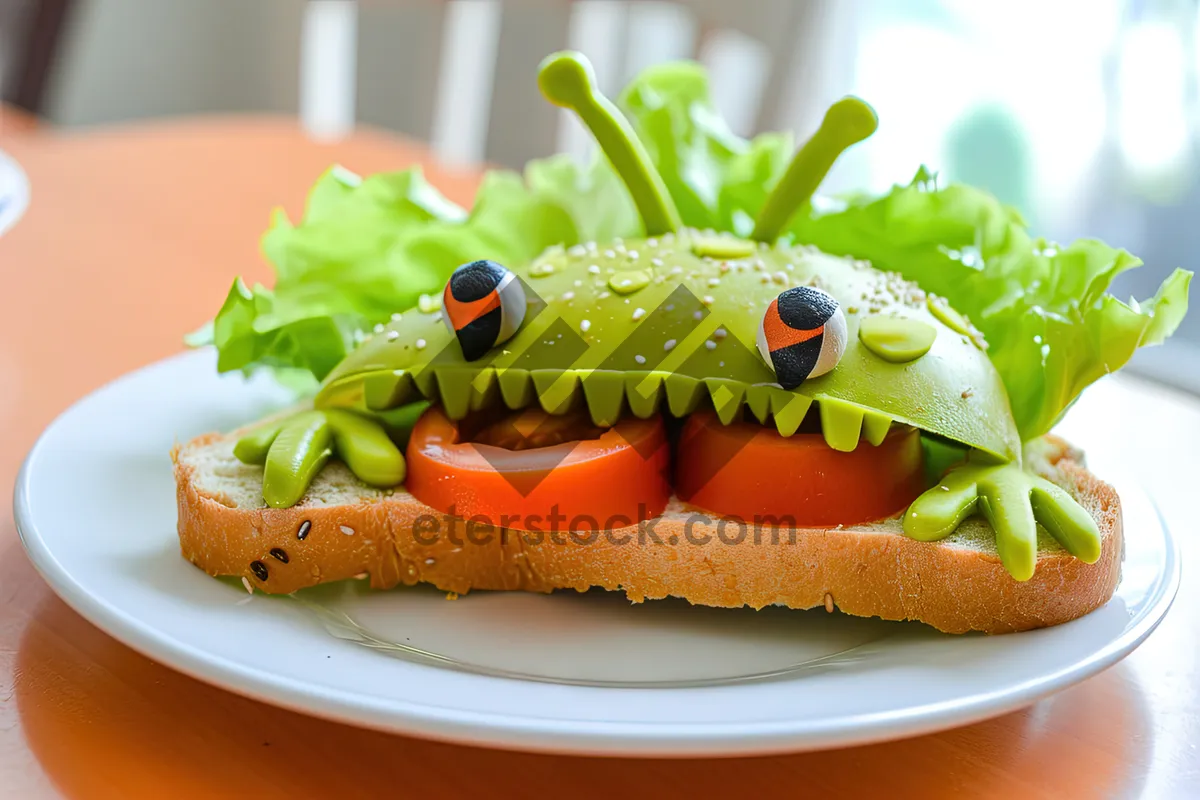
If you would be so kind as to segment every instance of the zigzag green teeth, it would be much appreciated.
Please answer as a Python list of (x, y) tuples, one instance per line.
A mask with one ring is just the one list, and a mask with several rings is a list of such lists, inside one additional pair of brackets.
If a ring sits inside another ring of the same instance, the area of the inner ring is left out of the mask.
[[(642, 419), (665, 409), (678, 418), (694, 412), (703, 404), (710, 405), (724, 425), (738, 420), (744, 408), (761, 424), (773, 425), (784, 437), (795, 435), (814, 404), (813, 398), (769, 384), (749, 384), (726, 378), (699, 379), (686, 375), (659, 371), (629, 372), (614, 370), (527, 370), (512, 368), (476, 368), (457, 366), (428, 367), (415, 374), (401, 370), (368, 372), (326, 388), (319, 404), (327, 406), (331, 397), (340, 405), (360, 405), (377, 412), (422, 400), (439, 401), (448, 417), (459, 420), (473, 411), (503, 405), (515, 411), (537, 404), (550, 414), (562, 414), (583, 405), (596, 425), (612, 426), (627, 412)], [(894, 420), (886, 414), (823, 395), (816, 399), (825, 440), (833, 450), (853, 451), (862, 440), (878, 447), (887, 435)]]
[(849, 453), (857, 448), (863, 424), (864, 413), (863, 409), (847, 404), (826, 399), (820, 399), (819, 407), (822, 429), (826, 442), (832, 449)]

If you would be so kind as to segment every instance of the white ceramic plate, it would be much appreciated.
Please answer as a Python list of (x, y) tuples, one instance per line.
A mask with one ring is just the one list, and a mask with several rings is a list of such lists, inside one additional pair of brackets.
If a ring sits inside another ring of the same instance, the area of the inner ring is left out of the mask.
[(173, 442), (247, 422), (283, 401), (272, 385), (217, 377), (211, 352), (172, 358), (120, 379), (73, 406), (49, 428), (27, 458), (16, 489), (16, 522), (32, 559), (51, 586), (78, 612), (129, 646), (195, 677), (264, 701), (354, 724), (442, 739), (533, 750), (638, 755), (748, 754), (829, 747), (912, 735), (983, 719), (1017, 708), (1105, 669), (1136, 647), (1165, 615), (1177, 588), (1179, 564), (1174, 545), (1145, 494), (1121, 482), (1128, 534), (1123, 580), (1110, 604), (1083, 618), (1055, 628), (999, 637), (940, 635), (928, 627), (812, 612), (704, 609), (668, 601), (635, 606), (606, 593), (538, 595), (475, 593), (450, 603), (436, 591), (421, 588), (372, 593), (356, 582), (311, 590), (300, 598), (248, 596), (240, 584), (211, 579), (180, 558), (175, 534), (176, 508), (168, 452)]
[(29, 195), (28, 183), (24, 173), (16, 162), (0, 150), (0, 234), (2, 234), (20, 218), (28, 205)]

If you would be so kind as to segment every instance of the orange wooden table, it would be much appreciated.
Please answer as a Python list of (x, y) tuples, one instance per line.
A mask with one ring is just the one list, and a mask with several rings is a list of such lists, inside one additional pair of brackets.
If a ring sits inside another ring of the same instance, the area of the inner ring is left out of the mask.
[[(1190, 496), (1200, 465), (1200, 403), (1127, 381), (1081, 402), (1082, 412), (1101, 418), (1122, 402), (1153, 421), (1146, 437), (1120, 444), (1165, 491), (1164, 510), (1185, 543), (1184, 589), (1166, 622), (1133, 657), (1103, 674), (1026, 710), (959, 730), (890, 744), (784, 757), (672, 762), (549, 757), (466, 748), (373, 733), (305, 717), (245, 699), (182, 676), (135, 653), (84, 621), (53, 595), (24, 556), (11, 519), (11, 489), (20, 461), (44, 426), (78, 397), (126, 371), (181, 350), (180, 337), (217, 309), (234, 274), (267, 279), (256, 246), (274, 204), (297, 213), (314, 178), (334, 160), (362, 173), (427, 160), (426, 152), (382, 133), (362, 132), (334, 146), (308, 143), (289, 120), (248, 117), (156, 123), (67, 134), (23, 124), (0, 126), (0, 146), (24, 166), (33, 188), (27, 216), (0, 240), (0, 797), (460, 797), (597, 796), (769, 796), (1010, 797), (1196, 797), (1200, 795), (1200, 568)], [(477, 177), (426, 169), (432, 180), (458, 202), (469, 203)], [(1181, 437), (1194, 443), (1182, 461), (1171, 461)]]

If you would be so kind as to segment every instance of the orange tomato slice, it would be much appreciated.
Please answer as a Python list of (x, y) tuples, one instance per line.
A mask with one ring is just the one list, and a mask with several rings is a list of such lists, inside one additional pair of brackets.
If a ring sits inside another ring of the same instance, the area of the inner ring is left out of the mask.
[(802, 433), (783, 438), (775, 429), (749, 423), (722, 425), (713, 412), (692, 413), (684, 426), (677, 453), (675, 489), (681, 500), (710, 512), (735, 517), (752, 524), (810, 527), (871, 522), (901, 513), (924, 489), (923, 454), (917, 429), (895, 427), (878, 447), (863, 442), (852, 452), (838, 452), (829, 447), (820, 433)]
[(407, 448), (407, 490), (420, 501), (443, 513), (497, 527), (539, 532), (604, 530), (623, 527), (661, 515), (669, 499), (669, 444), (661, 418), (623, 420), (610, 429), (595, 428), (583, 414), (553, 416), (535, 408), (484, 423), (451, 421), (439, 407), (429, 408), (415, 424)]

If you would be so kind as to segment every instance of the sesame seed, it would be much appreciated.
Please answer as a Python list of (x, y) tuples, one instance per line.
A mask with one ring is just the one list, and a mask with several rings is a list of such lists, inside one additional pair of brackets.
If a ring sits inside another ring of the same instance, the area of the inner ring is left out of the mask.
[(626, 254), (630, 260), (637, 260), (639, 256), (639, 252), (635, 250), (631, 250)]
[(388, 332), (386, 336), (386, 341), (393, 342), (399, 339), (400, 335), (398, 331), (393, 330)]
[(357, 580), (366, 580), (370, 575), (366, 572), (355, 574), (354, 578)]
[(604, 252), (604, 256), (611, 259), (616, 257), (616, 252), (611, 249), (606, 249)]
[(703, 312), (700, 310), (698, 310), (693, 313), (693, 319), (698, 320), (703, 319)]
[(436, 560), (432, 557), (428, 557), (430, 558), (426, 558), (424, 563), (427, 565), (432, 565), (436, 563)]
[(651, 238), (647, 240), (647, 245), (652, 248), (659, 246), (659, 240), (655, 238)]
[(346, 535), (354, 535), (355, 531), (352, 527), (345, 525), (339, 525), (340, 532)]
[(668, 339), (664, 344), (664, 351), (669, 351), (675, 347), (678, 341), (674, 339)]
[(831, 594), (826, 593), (824, 597), (824, 606), (827, 613), (833, 613), (834, 609), (834, 604), (833, 599)]
[(576, 279), (573, 284), (576, 288), (581, 287), (582, 287), (583, 283), (583, 281), (578, 279)]
[(682, 274), (683, 270), (682, 266), (674, 266), (671, 270), (671, 274), (674, 275)]
[(580, 322), (580, 329), (582, 332), (586, 332), (590, 329), (591, 325), (590, 320), (585, 319)]
[(716, 342), (710, 340), (706, 340), (705, 345), (706, 349), (710, 350), (714, 350), (716, 347)]
[(582, 256), (586, 251), (585, 247), (577, 244), (573, 246), (568, 249), (568, 254), (575, 257)]
[(399, 312), (391, 314), (391, 320), (394, 322), (398, 322), (402, 320), (402, 316)]
[(644, 364), (646, 361), (645, 357), (639, 354), (634, 356), (634, 360), (639, 364)]
[(574, 299), (575, 295), (574, 291), (567, 291), (562, 294), (561, 299), (564, 301), (569, 301)]
[(599, 266), (595, 264), (591, 264), (587, 269), (590, 274), (599, 274), (601, 270)]
[(383, 323), (379, 323), (374, 326), (373, 331), (375, 334), (379, 334), (383, 333), (385, 329)]
[(597, 295), (597, 299), (605, 299), (611, 296), (609, 292), (605, 291)]
[(651, 264), (656, 267), (660, 267), (663, 266), (664, 261), (660, 258), (656, 257), (651, 260)]
[(426, 346), (426, 340), (422, 338), (416, 340), (415, 345), (416, 349), (423, 350)]
[(723, 339), (727, 334), (727, 329), (723, 328), (719, 328), (713, 332), (713, 337), (717, 339)]
[(248, 579), (244, 576), (242, 576), (241, 581), (246, 590), (249, 594), (253, 595), (254, 591), (253, 587)]
[(632, 316), (633, 320), (639, 320), (644, 316), (645, 312), (644, 308), (639, 307), (634, 310)]
[(708, 279), (708, 287), (715, 287), (720, 285), (720, 279), (715, 277)]
[(704, 295), (701, 300), (702, 304), (706, 306), (710, 306), (714, 302), (714, 298), (710, 295)]
[(786, 274), (780, 270), (772, 275), (772, 279), (777, 283), (782, 284), (786, 282), (787, 278)]

